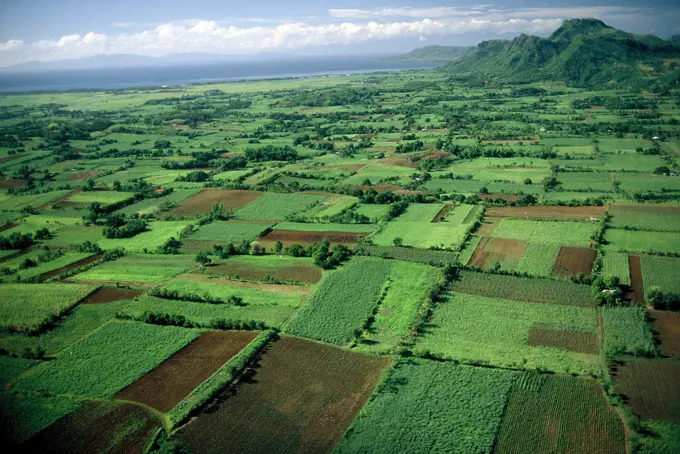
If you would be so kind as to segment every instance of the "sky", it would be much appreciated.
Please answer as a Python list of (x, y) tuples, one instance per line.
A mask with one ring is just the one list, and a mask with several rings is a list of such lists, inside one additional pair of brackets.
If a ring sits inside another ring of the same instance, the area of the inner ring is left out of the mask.
[(576, 0), (565, 2), (526, 0), (486, 1), (416, 0), (254, 0), (249, 1), (217, 0), (0, 0), (0, 68), (31, 61), (45, 62), (105, 55), (133, 54), (153, 57), (189, 53), (232, 55), (253, 55), (263, 53), (291, 53), (300, 55), (369, 54), (395, 54), (432, 44), (455, 45), (473, 45), (485, 39), (508, 38), (524, 33), (547, 36), (559, 27), (565, 18), (596, 17), (617, 28), (636, 33), (654, 34), (666, 38), (680, 33), (680, 6), (676, 0)]

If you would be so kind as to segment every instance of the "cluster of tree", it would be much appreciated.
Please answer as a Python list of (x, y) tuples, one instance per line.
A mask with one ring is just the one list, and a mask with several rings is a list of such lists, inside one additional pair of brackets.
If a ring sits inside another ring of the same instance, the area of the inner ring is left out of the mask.
[(0, 250), (21, 250), (26, 249), (35, 244), (36, 241), (51, 238), (51, 233), (45, 228), (37, 231), (33, 234), (15, 232), (11, 233), (8, 237), (0, 236)]
[(245, 159), (249, 162), (280, 161), (293, 161), (297, 159), (298, 154), (296, 150), (289, 145), (277, 146), (271, 144), (257, 149), (251, 148), (245, 149)]
[(606, 279), (598, 278), (594, 279), (591, 285), (591, 292), (595, 302), (597, 305), (613, 307), (618, 306), (628, 306), (629, 302), (625, 298), (625, 291), (621, 288), (620, 279), (614, 276)]
[(183, 293), (177, 290), (167, 290), (169, 289), (155, 287), (149, 291), (149, 295), (160, 298), (173, 300), (198, 302), (212, 304), (228, 304), (236, 306), (246, 306), (242, 298), (232, 295), (225, 301), (219, 298), (213, 296), (206, 292), (202, 296), (195, 293)]
[(351, 254), (350, 249), (343, 245), (335, 245), (331, 248), (329, 239), (325, 237), (321, 244), (313, 244), (305, 248), (297, 243), (284, 248), (281, 242), (277, 241), (274, 249), (274, 253), (288, 255), (294, 257), (310, 257), (314, 259), (314, 264), (319, 267), (325, 269), (330, 269), (334, 268), (347, 259)]
[(124, 215), (120, 214), (115, 214), (106, 217), (106, 226), (104, 227), (103, 234), (106, 238), (117, 239), (133, 237), (147, 229), (147, 223), (143, 219), (135, 218), (126, 219)]
[(346, 88), (332, 88), (324, 90), (296, 91), (283, 104), (290, 107), (303, 106), (315, 107), (334, 106), (339, 106), (353, 104), (371, 103), (373, 99), (379, 92), (374, 89)]
[(680, 294), (669, 292), (665, 292), (656, 286), (652, 286), (647, 293), (647, 300), (656, 310), (667, 310), (676, 311), (680, 310)]
[(410, 153), (420, 151), (424, 149), (424, 144), (420, 139), (415, 141), (397, 145), (395, 152), (398, 153)]

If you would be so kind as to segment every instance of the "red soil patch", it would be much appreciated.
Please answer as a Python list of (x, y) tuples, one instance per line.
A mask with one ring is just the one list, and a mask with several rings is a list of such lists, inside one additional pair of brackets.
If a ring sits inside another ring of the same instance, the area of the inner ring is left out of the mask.
[(3, 189), (11, 189), (22, 188), (26, 185), (25, 184), (24, 180), (9, 178), (7, 178), (0, 182), (0, 188)]
[(399, 143), (403, 140), (400, 138), (391, 138), (386, 140), (387, 142), (398, 143)]
[(624, 362), (618, 361), (612, 365), (612, 376), (617, 392), (621, 394), (624, 402), (630, 405), (636, 415), (644, 418), (661, 419), (677, 423), (680, 423), (680, 386), (678, 386), (678, 377), (680, 377), (680, 362), (658, 359), (631, 359)]
[(295, 231), (272, 231), (256, 241), (265, 247), (273, 247), (277, 241), (281, 241), (286, 246), (293, 244), (299, 244), (303, 246), (307, 246), (313, 244), (322, 242), (327, 237), (332, 244), (338, 244), (353, 245), (357, 244), (360, 236), (366, 236), (366, 234), (362, 234), (350, 232), (317, 232)]
[(377, 151), (384, 151), (391, 152), (395, 151), (396, 148), (391, 146), (377, 146), (370, 148)]
[(418, 154), (415, 155), (411, 154), (398, 154), (396, 153), (381, 161), (382, 162), (390, 165), (411, 168), (417, 168), (419, 164), (419, 160), (415, 161), (408, 160), (411, 156), (421, 156)]
[(440, 218), (445, 217), (448, 212), (453, 208), (453, 204), (446, 204), (435, 216), (432, 220), (431, 222), (434, 223), (438, 223), (440, 222)]
[(487, 264), (485, 263), (489, 260), (490, 253), (484, 250), (486, 246), (490, 239), (490, 237), (484, 236), (480, 241), (474, 251), (468, 264), (468, 265), (475, 266), (482, 268)]
[(262, 280), (268, 275), (281, 281), (291, 280), (295, 281), (315, 283), (320, 281), (322, 274), (320, 268), (311, 265), (290, 267), (268, 268), (263, 269), (245, 266), (242, 264), (228, 262), (215, 265), (209, 265), (204, 268), (203, 274), (209, 276), (229, 277), (238, 275), (242, 279)]
[(17, 159), (27, 156), (23, 154), (15, 154), (17, 155), (8, 156), (0, 158), (0, 164), (4, 163)]
[(72, 196), (78, 193), (80, 193), (80, 189), (76, 189), (52, 201), (42, 205), (37, 208), (38, 212), (46, 209), (50, 207), (55, 204), (59, 204), (59, 203), (63, 202)]
[(179, 351), (142, 377), (115, 395), (113, 399), (135, 401), (163, 412), (171, 410), (195, 388), (207, 379), (256, 337), (258, 333), (254, 332), (224, 331), (207, 331), (191, 343)]
[(62, 418), (39, 433), (21, 446), (21, 452), (40, 453), (61, 453), (72, 454), (95, 453), (120, 454), (141, 453), (155, 432), (162, 426), (160, 420), (145, 409), (137, 405), (98, 401), (88, 401), (78, 410)]
[(225, 210), (231, 210), (236, 211), (261, 196), (263, 193), (241, 190), (203, 189), (197, 194), (186, 199), (175, 209), (171, 211), (172, 214), (185, 215), (195, 215), (209, 212), (215, 203), (222, 203)]
[(533, 346), (552, 347), (580, 353), (591, 354), (599, 354), (598, 344), (596, 336), (590, 333), (573, 332), (562, 330), (554, 330), (535, 327), (530, 330), (528, 342), (528, 345)]
[[(220, 157), (224, 158), (228, 158), (241, 156), (245, 156), (245, 152), (228, 152), (220, 155)], [(235, 131), (239, 132), (241, 131), (237, 130)]]
[(588, 220), (592, 217), (600, 219), (608, 208), (606, 206), (598, 207), (586, 207), (540, 206), (530, 206), (528, 207), (488, 207), (485, 213), (485, 217), (513, 218), (522, 219), (555, 219), (563, 221), (570, 220)]
[(641, 261), (639, 256), (631, 256), (628, 257), (629, 261), (629, 265), (631, 285), (631, 292), (627, 296), (627, 297), (645, 305), (645, 297), (644, 284), (642, 276)]
[(216, 400), (214, 406), (179, 431), (176, 438), (192, 452), (228, 452), (251, 453), (274, 452), (317, 453), (330, 452), (338, 444), (347, 428), (373, 391), (380, 378), (381, 370), (392, 362), (389, 358), (371, 357), (318, 343), (290, 337), (285, 337), (272, 343), (254, 368), (250, 369), (237, 386), (224, 391)]
[(493, 200), (500, 199), (510, 201), (515, 201), (520, 200), (521, 196), (517, 195), (505, 194), (495, 193), (497, 194), (483, 194), (479, 194), (480, 199), (488, 199)]
[(493, 232), (499, 226), (500, 220), (496, 218), (492, 218), (488, 219), (485, 219), (475, 233), (482, 236), (490, 236)]
[(96, 254), (91, 256), (73, 263), (63, 267), (40, 275), (40, 279), (45, 280), (59, 275), (65, 272), (87, 265), (96, 261), (100, 259), (103, 254)]
[(99, 175), (99, 171), (95, 170), (90, 170), (92, 171), (85, 171), (75, 174), (68, 179), (68, 181), (74, 181), (85, 180), (89, 178), (94, 178)]
[(133, 290), (115, 287), (110, 287), (104, 286), (92, 293), (84, 300), (79, 304), (99, 304), (120, 301), (132, 299), (141, 294), (142, 292), (137, 290)]
[(552, 275), (564, 278), (582, 273), (588, 277), (592, 271), (592, 266), (597, 254), (596, 250), (587, 248), (562, 246), (553, 266)]
[(84, 284), (93, 285), (102, 285), (109, 286), (117, 284), (127, 287), (140, 288), (149, 288), (154, 287), (159, 284), (150, 283), (146, 283), (130, 281), (123, 281), (101, 280), (81, 280), (70, 278), (65, 281), (72, 283)]
[(680, 359), (680, 313), (663, 311), (649, 310), (648, 312), (650, 324), (654, 332), (660, 351), (663, 356), (676, 359)]
[(0, 232), (4, 232), (5, 231), (13, 228), (18, 226), (20, 224), (8, 222), (1, 226), (0, 227)]
[(527, 243), (519, 241), (501, 238), (491, 238), (485, 248), (486, 251), (497, 254), (501, 254), (509, 257), (513, 256), (519, 257), (526, 251)]

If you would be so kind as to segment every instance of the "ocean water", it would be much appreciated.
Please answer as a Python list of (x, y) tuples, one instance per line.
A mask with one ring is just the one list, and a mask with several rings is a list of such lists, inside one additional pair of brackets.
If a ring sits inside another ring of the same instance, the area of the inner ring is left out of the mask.
[(411, 62), (395, 62), (383, 61), (376, 57), (344, 57), (332, 57), (247, 62), (231, 62), (116, 68), (41, 70), (6, 72), (0, 72), (0, 92), (61, 91), (95, 89), (115, 89), (137, 87), (169, 86), (193, 83), (206, 83), (223, 81), (250, 80), (274, 78), (305, 77), (323, 75), (351, 74), (384, 71), (399, 71), (413, 69), (433, 69), (439, 64)]

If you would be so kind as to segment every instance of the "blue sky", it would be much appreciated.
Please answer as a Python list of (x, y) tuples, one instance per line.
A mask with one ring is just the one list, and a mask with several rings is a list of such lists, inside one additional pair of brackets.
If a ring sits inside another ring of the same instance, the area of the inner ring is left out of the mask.
[(556, 29), (564, 18), (597, 17), (618, 28), (638, 33), (651, 33), (665, 37), (680, 33), (680, 7), (670, 0), (603, 0), (559, 2), (527, 0), (515, 0), (502, 2), (433, 0), (316, 0), (270, 0), (250, 1), (200, 0), (176, 2), (169, 0), (0, 0), (0, 67), (33, 60), (50, 61), (102, 55), (131, 54), (157, 56), (185, 53), (236, 54), (255, 54), (261, 52), (292, 52), (305, 54), (338, 53), (396, 53), (429, 44), (471, 45), (485, 39), (514, 36), (520, 33), (547, 35)]

